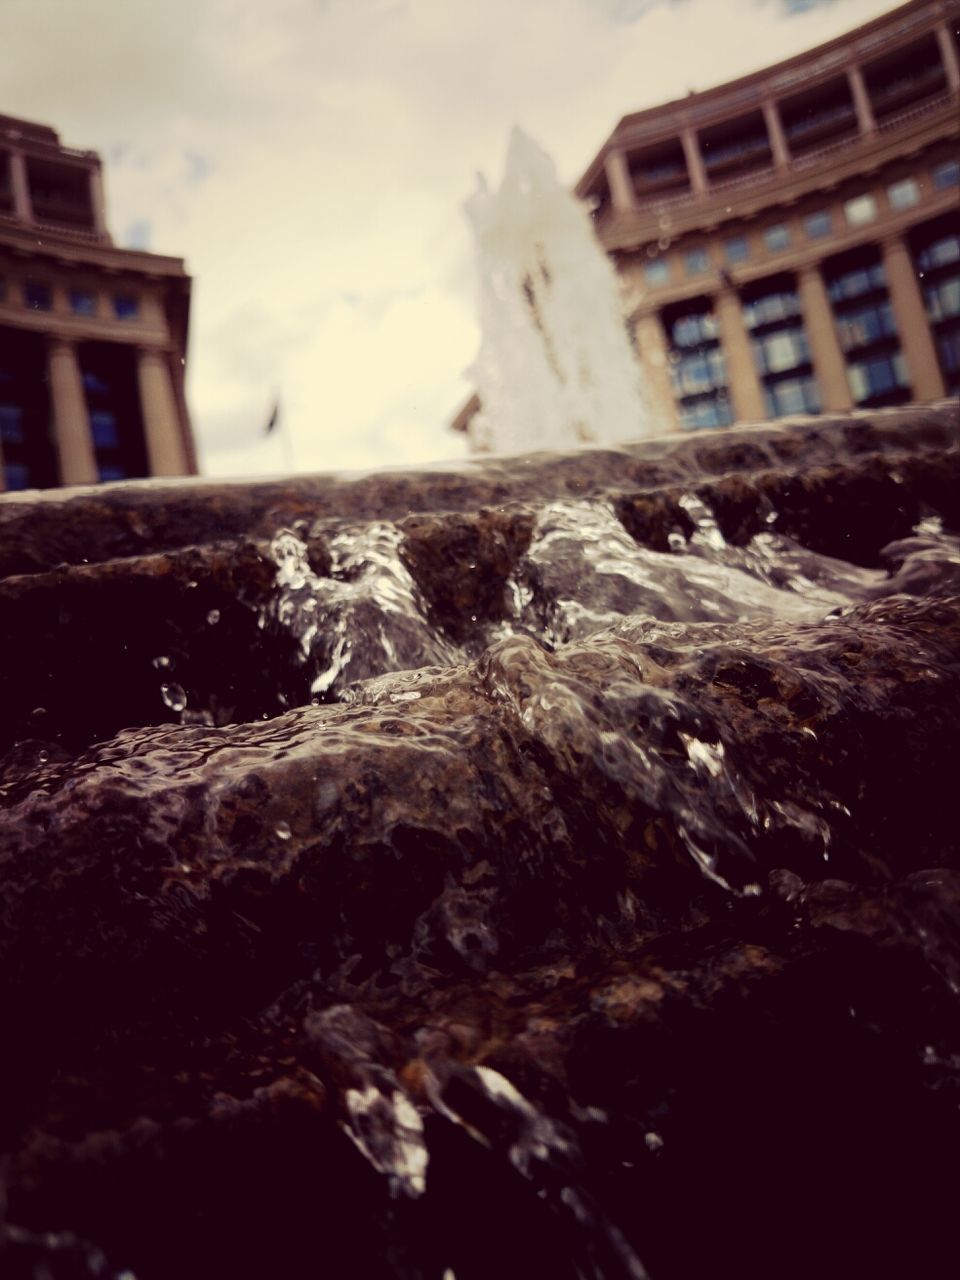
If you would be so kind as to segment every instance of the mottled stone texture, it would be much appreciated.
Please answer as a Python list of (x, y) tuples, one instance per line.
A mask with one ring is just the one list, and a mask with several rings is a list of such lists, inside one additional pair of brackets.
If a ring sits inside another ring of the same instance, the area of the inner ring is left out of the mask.
[[(134, 486), (0, 505), (0, 701), (0, 1275), (6, 1278), (315, 1276), (455, 1280), (945, 1276), (955, 1268), (960, 1082), (960, 872), (955, 801), (960, 713), (960, 561), (944, 531), (960, 529), (956, 416), (944, 408), (656, 441), (623, 450), (494, 462), (455, 473), (225, 485)], [(706, 620), (680, 596), (639, 608), (637, 581), (674, 566), (721, 601), (725, 574), (754, 573), (768, 594)], [(604, 511), (639, 558), (572, 561), (549, 514), (574, 498)]]

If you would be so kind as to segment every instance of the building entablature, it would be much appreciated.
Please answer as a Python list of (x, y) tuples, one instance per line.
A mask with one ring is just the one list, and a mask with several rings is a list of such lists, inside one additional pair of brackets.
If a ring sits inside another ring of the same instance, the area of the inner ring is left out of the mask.
[(147, 278), (182, 278), (185, 282), (189, 280), (183, 258), (118, 247), (93, 235), (57, 227), (45, 227), (37, 224), (26, 225), (14, 218), (0, 213), (0, 252), (6, 250), (13, 256), (38, 262), (44, 261), (66, 267), (88, 268), (107, 273), (135, 274)]
[(782, 251), (754, 254), (748, 262), (733, 264), (723, 259), (720, 243), (714, 239), (704, 245), (709, 260), (707, 270), (695, 277), (679, 279), (659, 287), (651, 287), (630, 266), (643, 261), (635, 255), (626, 255), (617, 265), (624, 279), (630, 320), (633, 324), (641, 316), (657, 313), (665, 307), (703, 297), (709, 297), (731, 288), (740, 293), (748, 292), (751, 286), (776, 277), (801, 277), (805, 272), (818, 270), (826, 260), (840, 257), (866, 243), (880, 244), (901, 239), (916, 225), (935, 222), (957, 211), (956, 188), (930, 193), (918, 204), (905, 211), (885, 210), (868, 226), (835, 231), (826, 240), (802, 243), (793, 226), (790, 245)]

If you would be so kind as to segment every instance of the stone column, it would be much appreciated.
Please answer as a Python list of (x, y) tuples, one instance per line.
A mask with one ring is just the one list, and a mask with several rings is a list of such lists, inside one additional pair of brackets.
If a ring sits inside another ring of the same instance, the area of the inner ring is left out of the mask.
[(109, 240), (109, 236), (106, 221), (105, 196), (104, 198), (102, 171), (99, 164), (90, 170), (89, 177), (89, 195), (95, 230), (99, 236)]
[(161, 349), (141, 348), (138, 352), (138, 380), (149, 470), (150, 476), (181, 476), (189, 473), (180, 421), (177, 409), (167, 353)]
[(947, 81), (950, 92), (954, 94), (960, 93), (960, 61), (951, 31), (946, 22), (939, 24), (936, 30), (936, 35)]
[(15, 150), (10, 153), (9, 160), (11, 185), (14, 204), (14, 214), (18, 219), (30, 223), (34, 220), (26, 162), (26, 158), (23, 153)]
[(751, 341), (744, 325), (739, 296), (732, 288), (724, 286), (715, 296), (715, 309), (728, 375), (728, 385), (736, 421), (756, 422), (768, 418), (761, 384), (756, 371)]
[(848, 68), (847, 76), (856, 112), (860, 134), (864, 136), (876, 133), (876, 124), (866, 84), (860, 67), (856, 65)]
[(927, 314), (908, 246), (901, 236), (892, 236), (883, 242), (883, 258), (889, 292), (901, 347), (905, 358), (914, 400), (924, 401), (942, 398), (946, 393)]
[(783, 128), (777, 103), (772, 100), (768, 100), (763, 103), (763, 112), (772, 153), (774, 163), (777, 168), (785, 168), (789, 166), (791, 159), (788, 143)]
[(709, 184), (703, 158), (700, 151), (698, 137), (696, 131), (690, 128), (684, 128), (680, 135), (685, 157), (692, 190), (697, 194), (702, 194), (708, 190)]
[(55, 443), (58, 456), (61, 483), (65, 485), (95, 483), (99, 478), (80, 368), (74, 343), (55, 336), (49, 339), (48, 352), (48, 376)]
[(814, 265), (800, 269), (798, 276), (798, 291), (813, 368), (819, 391), (822, 409), (827, 412), (848, 411), (854, 407), (848, 379), (845, 357), (840, 345), (828, 296), (819, 267)]
[(637, 316), (635, 323), (636, 345), (650, 393), (650, 407), (656, 431), (678, 431), (680, 425), (668, 367), (668, 347), (662, 323), (657, 311)]
[(607, 153), (604, 163), (606, 175), (609, 187), (612, 207), (616, 213), (627, 213), (636, 208), (635, 192), (625, 152), (622, 148), (616, 148)]

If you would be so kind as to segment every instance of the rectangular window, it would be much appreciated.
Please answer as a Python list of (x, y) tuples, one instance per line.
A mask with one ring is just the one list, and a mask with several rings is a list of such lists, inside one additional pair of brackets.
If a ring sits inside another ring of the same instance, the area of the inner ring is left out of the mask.
[(831, 301), (835, 302), (859, 297), (885, 287), (886, 283), (883, 265), (878, 262), (846, 272), (829, 282), (828, 291)]
[(113, 482), (122, 480), (128, 478), (128, 473), (124, 467), (116, 463), (102, 463), (98, 465), (98, 479), (102, 482)]
[(130, 295), (116, 295), (113, 300), (114, 310), (115, 314), (118, 319), (128, 319), (135, 318), (138, 313), (138, 299)]
[(877, 206), (874, 197), (869, 194), (863, 194), (845, 202), (844, 207), (845, 216), (849, 225), (855, 227), (867, 224), (875, 219), (877, 215)]
[(782, 289), (743, 303), (742, 312), (745, 326), (751, 330), (760, 326), (791, 318), (800, 314), (799, 301), (795, 290)]
[(652, 286), (656, 287), (667, 283), (669, 279), (669, 268), (667, 260), (659, 257), (644, 263), (644, 272), (647, 283)]
[(7, 491), (21, 491), (30, 488), (30, 470), (26, 464), (6, 461), (3, 468)]
[(887, 189), (887, 193), (891, 209), (896, 210), (908, 209), (918, 203), (920, 198), (920, 191), (918, 183), (912, 178), (908, 178), (890, 185)]
[(838, 334), (841, 345), (845, 351), (873, 344), (885, 338), (896, 336), (896, 328), (891, 305), (888, 299), (876, 305), (863, 307), (843, 311), (836, 316)]
[(938, 336), (937, 344), (943, 366), (948, 375), (960, 373), (960, 328)]
[(935, 189), (940, 190), (947, 189), (952, 186), (960, 185), (960, 162), (953, 160), (949, 160), (936, 166), (932, 171), (933, 182)]
[(815, 382), (811, 375), (779, 381), (766, 388), (767, 411), (771, 417), (780, 417), (799, 414), (817, 414), (820, 410), (819, 396)]
[(6, 404), (0, 403), (0, 442), (7, 444), (23, 444), (23, 414), (21, 406), (16, 404)]
[(764, 240), (767, 248), (774, 252), (786, 249), (790, 243), (790, 235), (788, 227), (782, 223), (765, 229), (764, 234)]
[(96, 314), (96, 300), (95, 295), (85, 290), (71, 289), (70, 294), (70, 305), (74, 314), (82, 316), (92, 316)]
[(52, 309), (52, 292), (50, 286), (44, 282), (30, 279), (24, 281), (24, 298), (27, 306), (32, 309), (46, 311)]
[(849, 364), (848, 373), (851, 392), (856, 405), (874, 398), (885, 396), (894, 391), (908, 386), (905, 364), (900, 352), (889, 355), (878, 356), (865, 361)]
[(692, 249), (687, 251), (684, 256), (686, 271), (688, 275), (694, 275), (706, 272), (709, 268), (709, 261), (707, 253), (703, 247)]
[(809, 353), (803, 329), (792, 327), (757, 339), (755, 348), (759, 370), (762, 375), (782, 373), (809, 362)]
[(734, 264), (744, 261), (749, 257), (749, 247), (746, 237), (742, 236), (736, 236), (726, 240), (725, 245), (725, 250), (726, 258), (729, 263)]
[(110, 410), (100, 409), (92, 409), (90, 413), (90, 425), (94, 443), (97, 448), (118, 448), (120, 443), (117, 418), (115, 413)]
[(925, 294), (928, 313), (935, 322), (960, 316), (960, 275), (951, 279), (944, 280), (927, 288)]
[(939, 267), (943, 267), (960, 260), (960, 236), (954, 235), (947, 235), (927, 245), (917, 256), (918, 266), (922, 272), (931, 271)]
[(804, 220), (804, 228), (806, 236), (811, 239), (816, 239), (830, 234), (832, 229), (832, 219), (829, 210), (821, 210), (807, 216)]

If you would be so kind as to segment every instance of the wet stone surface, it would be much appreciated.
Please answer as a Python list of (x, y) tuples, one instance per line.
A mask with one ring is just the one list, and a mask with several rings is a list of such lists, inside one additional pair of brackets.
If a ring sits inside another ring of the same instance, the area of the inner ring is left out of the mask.
[(626, 450), (496, 461), (457, 472), (233, 485), (131, 486), (0, 503), (0, 697), (0, 1275), (26, 1279), (308, 1276), (457, 1280), (543, 1276), (569, 1280), (952, 1275), (960, 1112), (960, 886), (955, 793), (960, 694), (960, 523), (956, 413), (936, 408), (648, 442)]

